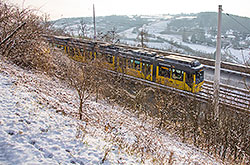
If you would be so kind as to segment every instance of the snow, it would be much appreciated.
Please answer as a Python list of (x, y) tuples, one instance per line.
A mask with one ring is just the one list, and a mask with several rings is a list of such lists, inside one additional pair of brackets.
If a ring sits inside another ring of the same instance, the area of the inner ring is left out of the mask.
[(196, 16), (181, 16), (179, 17), (175, 18), (177, 19), (194, 19), (198, 17)]
[(182, 45), (187, 46), (194, 50), (203, 52), (207, 53), (211, 53), (211, 54), (215, 53), (216, 49), (217, 48), (203, 45), (195, 44), (191, 44), (183, 42), (181, 42)]
[(124, 37), (130, 39), (136, 39), (137, 35), (137, 34), (132, 33), (135, 28), (135, 27), (128, 29), (118, 34), (122, 37)]
[(248, 61), (250, 60), (250, 49), (237, 50), (232, 48), (229, 48), (225, 50), (223, 48), (222, 52), (223, 54), (223, 52), (228, 54), (232, 56), (231, 57), (234, 61), (238, 63), (243, 64)]
[[(149, 39), (152, 41), (153, 39), (157, 40), (162, 39), (166, 41), (154, 42), (148, 42), (144, 43), (151, 48), (165, 49), (165, 50), (169, 49), (173, 49), (173, 51), (176, 51), (185, 52), (185, 50), (179, 48), (175, 48), (174, 46), (169, 45), (167, 41), (175, 42), (179, 44), (180, 45), (186, 46), (192, 49), (193, 50), (202, 52), (212, 54), (216, 51), (216, 47), (207, 46), (205, 45), (195, 44), (184, 42), (182, 40), (182, 36), (180, 35), (168, 34), (162, 34), (167, 28), (168, 25), (171, 21), (171, 19), (167, 20), (155, 20), (155, 21), (148, 24), (143, 25), (143, 28), (149, 32), (151, 38)], [(228, 57), (232, 60), (237, 63), (243, 64), (245, 58), (245, 60), (250, 58), (250, 49), (238, 50), (231, 48), (227, 48), (229, 49), (222, 49), (222, 53), (227, 53)], [(130, 43), (134, 44), (135, 43), (127, 40), (135, 40), (137, 36), (137, 34), (132, 33), (134, 29), (135, 28), (132, 28), (127, 30), (120, 33), (118, 34), (122, 37), (121, 41), (125, 43)], [(188, 17), (178, 17), (178, 19), (182, 19), (184, 18), (188, 19), (192, 19), (196, 17), (190, 16), (186, 16)]]
[(146, 31), (147, 29), (149, 34), (153, 34), (154, 35), (164, 31), (169, 23), (170, 21), (168, 20), (166, 21), (161, 21), (150, 23), (150, 24), (146, 26)]
[(158, 20), (161, 19), (170, 19), (174, 17), (171, 15), (157, 14), (155, 15), (142, 15), (141, 18), (152, 19)]
[[(188, 162), (194, 164), (220, 164), (219, 162), (204, 152), (192, 146), (178, 141), (178, 139), (169, 133), (161, 131), (155, 128), (153, 120), (149, 119), (146, 121), (142, 118), (136, 117), (127, 110), (123, 110), (117, 105), (108, 104), (106, 101), (102, 100), (95, 102), (93, 98), (85, 102), (85, 116), (83, 121), (77, 120), (77, 104), (78, 102), (76, 92), (57, 79), (36, 71), (27, 71), (20, 68), (1, 61), (0, 66), (0, 144), (0, 164), (79, 164), (141, 164), (142, 159), (145, 164), (151, 164), (155, 157), (167, 158), (173, 153), (173, 159), (176, 164), (184, 164)], [(131, 152), (138, 147), (133, 148), (134, 145), (138, 145), (146, 150), (146, 148), (155, 149), (155, 153), (145, 152), (143, 157), (140, 152)]]

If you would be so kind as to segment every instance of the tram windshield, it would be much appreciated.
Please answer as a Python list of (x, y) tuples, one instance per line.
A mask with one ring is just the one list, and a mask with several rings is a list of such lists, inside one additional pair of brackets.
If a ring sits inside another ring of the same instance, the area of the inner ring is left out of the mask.
[(204, 71), (202, 70), (203, 71), (196, 72), (196, 84), (198, 84), (202, 82), (203, 80), (204, 82)]

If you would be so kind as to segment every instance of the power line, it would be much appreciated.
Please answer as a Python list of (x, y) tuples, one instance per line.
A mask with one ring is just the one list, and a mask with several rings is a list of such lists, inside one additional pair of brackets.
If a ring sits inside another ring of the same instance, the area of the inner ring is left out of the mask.
[(250, 33), (250, 29), (238, 21), (229, 14), (227, 13), (225, 13), (226, 15), (232, 19), (237, 23), (243, 27), (244, 28)]

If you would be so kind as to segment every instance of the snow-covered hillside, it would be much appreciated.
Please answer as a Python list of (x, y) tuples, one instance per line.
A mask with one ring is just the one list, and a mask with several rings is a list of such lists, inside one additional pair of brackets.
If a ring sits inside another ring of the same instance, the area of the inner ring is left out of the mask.
[[(35, 71), (27, 71), (1, 61), (0, 64), (0, 164), (8, 165), (19, 164), (106, 164), (157, 164), (161, 161), (167, 162), (170, 161), (176, 164), (221, 164), (204, 152), (192, 146), (179, 142), (178, 139), (169, 133), (163, 132), (155, 128), (154, 124), (151, 120), (145, 121), (134, 116), (126, 110), (122, 110), (118, 105), (111, 105), (104, 101), (96, 102), (90, 99), (85, 104), (85, 116), (83, 121), (76, 120), (77, 106), (78, 101), (76, 92), (63, 83), (56, 79)], [(133, 152), (134, 149), (142, 147), (142, 152)]]
[[(164, 32), (168, 27), (168, 23), (172, 20), (166, 20), (162, 21), (161, 19), (152, 22), (143, 26), (143, 29), (147, 30), (147, 31), (149, 35), (148, 40), (150, 40), (146, 43), (145, 43), (148, 47), (153, 48), (165, 50), (177, 51), (186, 54), (194, 55), (190, 52), (190, 50), (185, 49), (187, 48), (191, 49), (193, 51), (201, 52), (209, 54), (215, 54), (216, 48), (215, 46), (210, 46), (185, 42), (183, 40), (182, 35), (176, 34), (164, 34)], [(239, 50), (233, 48), (229, 46), (230, 47), (224, 48), (222, 48), (222, 54), (226, 57), (224, 58), (228, 60), (237, 63), (244, 63), (244, 61), (250, 57), (250, 48)], [(135, 38), (137, 38), (137, 34), (134, 33), (134, 27), (118, 34), (121, 36), (121, 42), (128, 44), (137, 45), (139, 44), (139, 41)], [(224, 40), (222, 37), (222, 41)], [(175, 43), (175, 45), (173, 44), (171, 43)]]

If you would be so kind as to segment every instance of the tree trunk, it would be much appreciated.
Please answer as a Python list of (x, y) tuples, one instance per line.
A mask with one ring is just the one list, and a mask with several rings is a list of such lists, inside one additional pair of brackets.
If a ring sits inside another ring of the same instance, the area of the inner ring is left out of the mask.
[(79, 112), (79, 116), (81, 121), (82, 119), (82, 113), (83, 103), (83, 99), (81, 97), (80, 99)]

